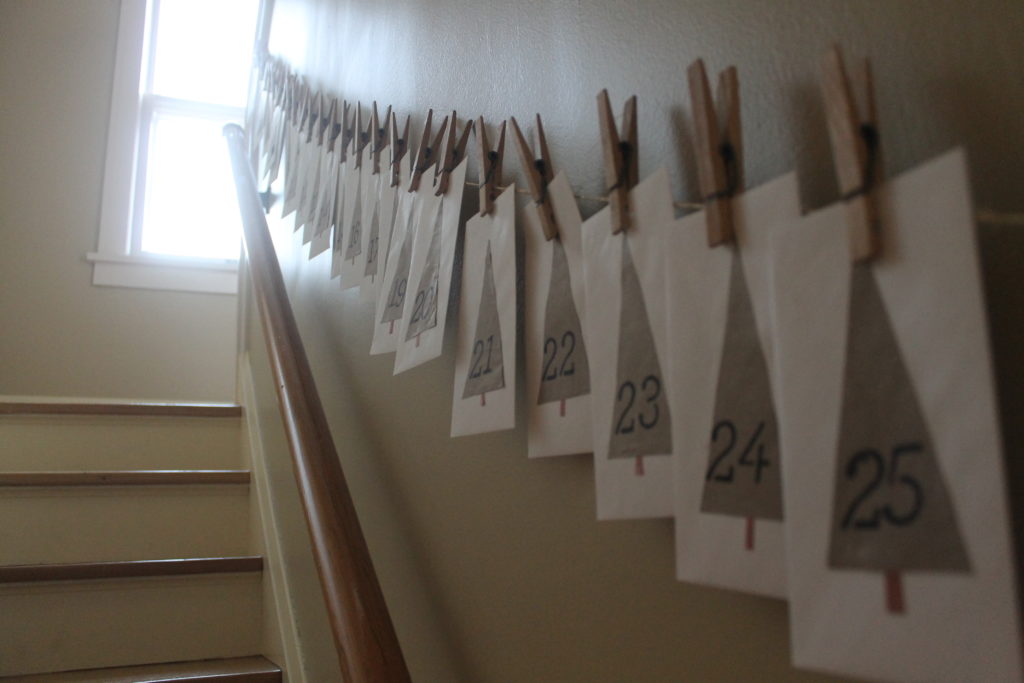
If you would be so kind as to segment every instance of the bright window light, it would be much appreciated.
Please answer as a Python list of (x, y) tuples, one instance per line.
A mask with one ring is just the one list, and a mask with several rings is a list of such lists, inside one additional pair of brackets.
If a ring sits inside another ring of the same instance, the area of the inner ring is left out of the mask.
[(238, 107), (245, 107), (247, 83), (259, 4), (258, 0), (161, 0), (158, 5), (155, 57), (151, 92), (175, 98)]
[(234, 260), (239, 255), (241, 227), (228, 157), (221, 130), (225, 123), (243, 119), (259, 4), (259, 0), (154, 0), (149, 78), (145, 80), (142, 115), (147, 144), (140, 163), (145, 169), (141, 185), (141, 223), (133, 232), (133, 251), (172, 256)]
[(241, 225), (226, 147), (221, 130), (221, 121), (157, 114), (151, 127), (144, 224), (141, 247), (143, 252), (190, 257), (232, 259), (238, 258)]

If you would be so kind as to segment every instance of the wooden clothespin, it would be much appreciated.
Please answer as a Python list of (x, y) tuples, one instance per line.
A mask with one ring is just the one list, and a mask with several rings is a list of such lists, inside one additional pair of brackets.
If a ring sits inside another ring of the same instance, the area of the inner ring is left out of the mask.
[(296, 100), (296, 107), (293, 120), (293, 125), (297, 126), (300, 133), (304, 133), (307, 115), (306, 113), (309, 105), (309, 93), (308, 84), (304, 82), (298, 93)]
[(502, 122), (496, 147), (492, 150), (489, 144), (483, 117), (478, 118), (476, 127), (478, 147), (480, 158), (479, 170), (480, 186), (480, 216), (485, 216), (492, 213), (494, 209), (494, 201), (497, 197), (501, 180), (506, 128), (506, 122)]
[(355, 151), (355, 168), (361, 168), (363, 156), (363, 151), (370, 142), (373, 136), (372, 121), (368, 121), (364, 130), (361, 104), (357, 102), (356, 123), (356, 132), (358, 137), (356, 142)]
[(825, 55), (823, 67), (823, 92), (833, 154), (842, 199), (846, 203), (852, 261), (857, 262), (870, 261), (881, 252), (881, 229), (875, 192), (880, 173), (878, 132), (876, 120), (872, 76), (869, 62), (865, 60), (861, 79), (865, 93), (865, 105), (862, 116), (858, 111), (839, 47), (834, 45)]
[(706, 213), (708, 246), (712, 247), (734, 241), (734, 232), (732, 198), (742, 187), (742, 153), (738, 77), (736, 67), (730, 67), (719, 73), (717, 110), (713, 100), (703, 60), (699, 59), (688, 67), (688, 78), (696, 133), (695, 142), (698, 166), (699, 186)]
[(287, 120), (292, 126), (296, 125), (296, 113), (299, 101), (298, 88), (298, 82), (297, 78), (294, 74), (290, 74), (288, 84), (286, 91), (287, 105)]
[(327, 132), (331, 122), (331, 111), (327, 105), (326, 98), (324, 98), (321, 102), (320, 116), (318, 122), (318, 145), (322, 146), (325, 140), (329, 140)]
[(535, 131), (537, 155), (531, 150), (514, 117), (511, 118), (512, 128), (529, 188), (540, 217), (542, 230), (547, 241), (558, 237), (558, 227), (551, 203), (548, 199), (547, 186), (553, 180), (554, 174), (540, 117), (537, 113)]
[(342, 109), (340, 140), (341, 149), (340, 151), (339, 164), (347, 161), (349, 144), (353, 135), (353, 129), (349, 114), (351, 105), (347, 101), (343, 100)]
[(631, 224), (631, 209), (629, 205), (629, 191), (638, 183), (638, 156), (636, 108), (637, 100), (635, 94), (626, 101), (622, 120), (621, 137), (616, 127), (607, 91), (603, 89), (597, 98), (606, 180), (608, 184), (607, 192), (611, 209), (612, 233), (616, 234), (629, 228)]
[(316, 97), (310, 96), (310, 106), (308, 110), (308, 117), (306, 135), (306, 142), (307, 144), (312, 142), (313, 137), (319, 117), (319, 112), (322, 105), (322, 93), (318, 92)]
[(328, 138), (328, 150), (333, 153), (336, 149), (336, 144), (341, 132), (342, 126), (339, 120), (338, 110), (339, 110), (337, 97), (333, 97), (331, 103), (329, 119), (330, 118)]
[(418, 191), (422, 174), (436, 163), (437, 151), (441, 144), (448, 120), (446, 116), (433, 142), (431, 142), (432, 114), (432, 108), (428, 113), (421, 138), (417, 155), (414, 161), (408, 192)]
[(383, 124), (378, 116), (378, 110), (376, 101), (374, 101), (372, 108), (372, 119), (371, 124), (373, 131), (373, 144), (371, 149), (373, 164), (373, 169), (372, 173), (375, 175), (380, 173), (380, 155), (382, 150), (388, 146), (388, 138), (387, 134), (388, 122), (391, 116), (391, 106), (389, 105), (383, 119)]
[(437, 159), (438, 169), (436, 173), (436, 196), (441, 196), (447, 193), (451, 174), (464, 157), (469, 135), (473, 127), (472, 121), (468, 121), (461, 135), (456, 142), (457, 122), (457, 115), (454, 109), (449, 120), (449, 127), (444, 154)]
[(407, 146), (410, 122), (410, 118), (407, 114), (406, 122), (400, 136), (397, 125), (397, 117), (393, 112), (391, 115), (390, 151), (391, 187), (397, 187), (400, 182), (400, 163), (407, 151)]

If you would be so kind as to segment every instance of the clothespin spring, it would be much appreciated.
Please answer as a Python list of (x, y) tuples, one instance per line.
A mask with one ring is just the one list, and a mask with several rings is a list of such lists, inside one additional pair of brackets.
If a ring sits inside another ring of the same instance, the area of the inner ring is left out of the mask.
[(623, 140), (618, 144), (622, 157), (622, 163), (619, 170), (619, 174), (616, 183), (607, 189), (607, 193), (610, 194), (617, 189), (626, 185), (628, 180), (631, 157), (633, 152), (632, 145), (629, 141)]
[(719, 145), (719, 153), (724, 163), (727, 181), (725, 189), (704, 196), (701, 200), (705, 203), (720, 199), (725, 199), (733, 197), (738, 189), (739, 183), (739, 170), (737, 162), (735, 149), (731, 143), (727, 141)]
[(872, 123), (862, 123), (859, 127), (859, 132), (864, 141), (867, 154), (863, 179), (861, 185), (841, 195), (840, 199), (846, 203), (860, 196), (868, 194), (874, 188), (879, 142), (878, 128)]

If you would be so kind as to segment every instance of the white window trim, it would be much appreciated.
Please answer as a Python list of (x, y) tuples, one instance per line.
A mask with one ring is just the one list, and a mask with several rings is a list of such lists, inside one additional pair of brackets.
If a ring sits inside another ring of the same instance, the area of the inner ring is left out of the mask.
[[(143, 64), (143, 55), (149, 53), (147, 41), (151, 32), (147, 28), (154, 20), (156, 0), (122, 0), (119, 21), (97, 248), (85, 256), (93, 265), (93, 285), (130, 287), (224, 294), (236, 294), (238, 290), (238, 259), (208, 259), (140, 254), (141, 233), (132, 226), (141, 226), (143, 180), (137, 168), (138, 159), (145, 157), (150, 120), (155, 105), (169, 109), (176, 105), (174, 99), (151, 95), (143, 97), (143, 68), (152, 73), (152, 63)], [(258, 44), (265, 45), (272, 3), (263, 1), (258, 24)], [(209, 107), (211, 115), (222, 113), (225, 108)]]

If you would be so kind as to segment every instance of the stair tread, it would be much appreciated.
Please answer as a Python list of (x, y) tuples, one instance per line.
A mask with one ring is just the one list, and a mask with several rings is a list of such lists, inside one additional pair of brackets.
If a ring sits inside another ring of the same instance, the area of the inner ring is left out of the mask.
[(248, 484), (250, 480), (250, 471), (243, 470), (212, 469), (208, 470), (192, 469), (175, 469), (173, 470), (113, 470), (0, 472), (0, 487), (19, 487), (34, 486), (38, 487), (87, 486), (177, 485), (202, 484)]
[(242, 413), (241, 405), (224, 403), (180, 402), (75, 402), (1, 401), (0, 406), (0, 415), (66, 415), (155, 416), (204, 417), (240, 417)]
[(220, 573), (258, 572), (263, 570), (263, 558), (259, 556), (219, 557), (118, 561), (54, 564), (10, 565), (0, 566), (0, 584), (51, 581), (67, 581), (190, 575)]
[(0, 681), (11, 683), (136, 683), (162, 681), (215, 680), (243, 680), (258, 683), (280, 681), (281, 668), (260, 655), (234, 658), (178, 662), (136, 666), (108, 668), (6, 677), (0, 677)]

